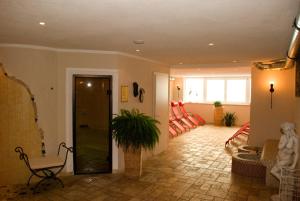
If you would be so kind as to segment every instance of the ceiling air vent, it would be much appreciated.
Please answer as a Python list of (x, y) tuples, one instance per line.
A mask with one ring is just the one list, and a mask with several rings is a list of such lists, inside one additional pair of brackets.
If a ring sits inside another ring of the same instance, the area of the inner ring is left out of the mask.
[(299, 34), (300, 28), (300, 22), (299, 18), (300, 16), (298, 16), (295, 20), (293, 25), (294, 29), (293, 35), (291, 40), (289, 48), (287, 53), (287, 57), (284, 59), (277, 59), (269, 61), (263, 62), (254, 62), (254, 66), (255, 66), (259, 69), (263, 70), (266, 69), (277, 70), (286, 69), (294, 67), (296, 57), (298, 53), (300, 42), (300, 32)]

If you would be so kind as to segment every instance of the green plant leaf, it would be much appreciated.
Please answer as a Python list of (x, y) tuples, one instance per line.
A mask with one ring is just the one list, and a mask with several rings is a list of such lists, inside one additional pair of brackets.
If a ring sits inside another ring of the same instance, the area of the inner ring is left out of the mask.
[(221, 107), (222, 105), (221, 101), (216, 101), (213, 103), (215, 107)]
[(234, 111), (233, 113), (231, 112), (226, 112), (223, 118), (224, 124), (227, 126), (232, 126), (234, 125), (237, 118)]
[(121, 113), (112, 119), (112, 129), (113, 131), (112, 136), (116, 141), (118, 145), (123, 147), (126, 151), (129, 147), (134, 150), (138, 150), (141, 148), (148, 150), (153, 150), (155, 146), (159, 141), (159, 137), (160, 131), (157, 126), (160, 122), (151, 117), (139, 112), (139, 110), (135, 109), (130, 110), (121, 109)]

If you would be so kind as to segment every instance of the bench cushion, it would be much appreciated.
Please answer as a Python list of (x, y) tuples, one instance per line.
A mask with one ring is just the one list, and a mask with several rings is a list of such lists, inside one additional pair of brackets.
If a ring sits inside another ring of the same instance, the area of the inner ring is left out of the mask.
[(31, 169), (35, 170), (40, 169), (50, 168), (63, 166), (64, 162), (65, 161), (61, 158), (57, 156), (47, 156), (45, 157), (33, 158), (29, 160), (31, 168)]

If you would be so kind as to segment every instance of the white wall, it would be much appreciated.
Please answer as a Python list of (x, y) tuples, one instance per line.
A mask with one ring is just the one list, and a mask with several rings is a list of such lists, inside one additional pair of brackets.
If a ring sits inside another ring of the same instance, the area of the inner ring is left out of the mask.
[(168, 105), (169, 99), (169, 75), (164, 73), (157, 73), (155, 72), (153, 76), (154, 83), (153, 94), (154, 92), (153, 101), (154, 115), (155, 119), (159, 121), (158, 128), (162, 131), (166, 131), (160, 134), (160, 142), (155, 151), (155, 153), (159, 153), (165, 150), (167, 147), (169, 141), (168, 126), (168, 122), (169, 115), (168, 117), (169, 109)]
[[(300, 134), (300, 97), (295, 97), (294, 102), (295, 100), (294, 105), (294, 121), (296, 125), (296, 132), (299, 136)], [(298, 58), (297, 62), (296, 67), (298, 70), (295, 70), (295, 72), (296, 83), (300, 83), (300, 80), (297, 80), (300, 78), (300, 74), (298, 74), (300, 71), (300, 61)], [(299, 157), (298, 164), (298, 168), (300, 169), (300, 159)], [(299, 155), (300, 157), (300, 147), (299, 149)], [(297, 72), (298, 75), (296, 75)], [(300, 141), (300, 136), (299, 139)]]
[[(299, 135), (300, 135), (300, 97), (296, 97), (298, 98), (295, 98), (295, 102), (294, 115), (294, 121), (296, 125), (296, 133)], [(298, 168), (300, 168), (300, 159), (299, 157), (298, 163)], [(299, 155), (300, 157), (300, 147), (299, 149)], [(300, 141), (300, 137), (299, 137), (299, 141)]]
[[(260, 70), (254, 67), (252, 69), (252, 87), (251, 118), (251, 134), (249, 140), (251, 144), (258, 145), (262, 146), (266, 139), (279, 139), (281, 134), (280, 133), (280, 125), (284, 122), (288, 121), (293, 122), (294, 120), (294, 114), (295, 104), (294, 106), (295, 97), (294, 93), (295, 89), (295, 68), (290, 69), (286, 70)], [(270, 108), (270, 94), (269, 89), (270, 87), (269, 82), (274, 80), (274, 85), (275, 91), (273, 95), (273, 109)]]
[[(9, 74), (17, 77), (28, 84), (36, 98), (38, 110), (40, 127), (45, 131), (45, 139), (47, 152), (52, 154), (56, 152), (58, 142), (66, 140), (66, 115), (65, 111), (66, 105), (66, 68), (112, 69), (117, 70), (119, 75), (119, 87), (122, 85), (128, 85), (132, 90), (132, 83), (136, 81), (141, 86), (146, 90), (144, 102), (140, 103), (137, 99), (133, 97), (130, 90), (129, 99), (128, 103), (123, 103), (118, 100), (118, 108), (130, 109), (134, 107), (149, 115), (153, 115), (153, 81), (152, 77), (154, 72), (169, 73), (169, 66), (154, 62), (144, 59), (116, 53), (111, 53), (99, 51), (90, 51), (81, 52), (61, 50), (45, 48), (35, 48), (23, 46), (19, 47), (0, 46), (0, 62), (3, 63)], [(120, 150), (121, 157), (119, 163), (119, 168), (123, 168), (122, 154)], [(161, 131), (167, 135), (167, 131)]]

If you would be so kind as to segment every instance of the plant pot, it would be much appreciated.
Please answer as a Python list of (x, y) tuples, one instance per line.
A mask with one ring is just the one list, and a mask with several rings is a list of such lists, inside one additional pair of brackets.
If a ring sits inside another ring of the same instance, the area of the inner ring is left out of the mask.
[(223, 114), (224, 116), (223, 112), (223, 108), (222, 106), (220, 107), (215, 107), (214, 110), (214, 125), (217, 126), (222, 126), (223, 124)]
[(135, 178), (136, 177), (140, 177), (142, 173), (142, 153), (141, 149), (134, 151), (130, 148), (125, 151), (124, 152), (125, 170), (125, 174), (126, 176)]
[(228, 128), (229, 127), (233, 126), (233, 123), (231, 122), (225, 122), (225, 124)]

